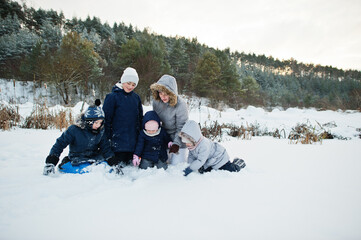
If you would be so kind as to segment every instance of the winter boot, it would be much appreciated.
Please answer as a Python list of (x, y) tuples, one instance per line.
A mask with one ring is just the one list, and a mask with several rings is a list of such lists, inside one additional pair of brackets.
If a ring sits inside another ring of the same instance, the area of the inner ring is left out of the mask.
[(237, 158), (236, 157), (233, 161), (234, 164), (239, 166), (240, 168), (241, 169), (245, 167), (246, 165), (243, 159)]

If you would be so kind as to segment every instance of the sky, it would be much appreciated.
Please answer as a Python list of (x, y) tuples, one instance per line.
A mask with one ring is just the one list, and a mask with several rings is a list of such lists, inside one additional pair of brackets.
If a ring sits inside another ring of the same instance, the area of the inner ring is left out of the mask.
[(197, 38), (198, 42), (214, 48), (223, 49), (228, 48), (232, 51), (249, 53), (262, 54), (283, 60), (293, 58), (299, 62), (326, 65), (330, 65), (337, 68), (361, 70), (361, 0), (355, 0), (226, 0), (184, 0), (180, 1), (164, 0), (57, 0), (25, 0), (26, 4), (35, 8), (50, 9), (63, 12), (66, 18), (78, 17), (84, 20), (87, 16), (99, 18), (103, 23), (107, 22), (112, 26), (114, 22), (118, 23), (131, 24), (141, 30), (147, 28), (152, 32), (166, 36), (180, 36), (188, 38)]

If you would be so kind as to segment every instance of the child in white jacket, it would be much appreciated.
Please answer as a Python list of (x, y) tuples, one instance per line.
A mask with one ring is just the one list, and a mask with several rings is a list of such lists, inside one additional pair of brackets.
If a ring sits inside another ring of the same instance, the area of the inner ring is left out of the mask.
[(189, 166), (184, 171), (184, 175), (186, 176), (194, 171), (206, 172), (210, 171), (214, 169), (226, 170), (232, 172), (237, 172), (246, 166), (245, 161), (236, 157), (233, 162), (230, 162), (229, 156), (225, 148), (218, 143), (204, 137), (201, 132), (199, 124), (192, 120), (188, 120), (183, 127), (179, 135), (189, 150), (188, 160)]

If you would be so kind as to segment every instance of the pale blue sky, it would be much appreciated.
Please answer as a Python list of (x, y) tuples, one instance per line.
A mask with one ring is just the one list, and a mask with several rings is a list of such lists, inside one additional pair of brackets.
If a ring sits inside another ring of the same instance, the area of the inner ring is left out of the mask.
[(141, 30), (147, 27), (153, 32), (167, 36), (183, 36), (189, 38), (196, 37), (199, 42), (215, 48), (223, 49), (228, 47), (233, 51), (270, 55), (281, 60), (293, 58), (300, 62), (334, 66), (340, 68), (361, 70), (361, 0), (222, 0), (179, 0), (175, 1), (169, 0), (34, 0), (26, 0), (27, 5), (37, 8), (62, 10), (67, 18), (77, 17), (83, 19), (89, 16), (95, 16), (108, 23), (112, 26), (114, 22), (123, 22), (127, 25), (131, 24)]

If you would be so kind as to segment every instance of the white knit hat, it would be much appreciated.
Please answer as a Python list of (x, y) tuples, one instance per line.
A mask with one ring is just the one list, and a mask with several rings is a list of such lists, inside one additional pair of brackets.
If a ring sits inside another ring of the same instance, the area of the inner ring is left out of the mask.
[(137, 87), (139, 80), (139, 79), (138, 75), (135, 69), (130, 67), (127, 67), (124, 71), (121, 77), (120, 81), (121, 83), (132, 82), (136, 84)]

